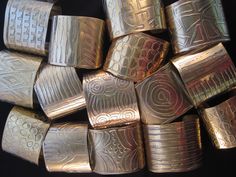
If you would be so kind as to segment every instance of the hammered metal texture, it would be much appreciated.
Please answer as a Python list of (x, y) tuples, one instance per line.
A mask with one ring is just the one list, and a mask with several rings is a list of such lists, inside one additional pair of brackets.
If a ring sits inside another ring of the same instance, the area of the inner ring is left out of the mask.
[(221, 2), (221, 0), (180, 0), (165, 8), (168, 18), (168, 22), (170, 31), (172, 38), (172, 43), (174, 52), (177, 53), (186, 52), (193, 49), (203, 46), (215, 44), (221, 42), (230, 40), (230, 38), (227, 27)]
[(54, 16), (53, 22), (53, 26), (51, 34), (51, 39), (49, 53), (49, 63), (51, 64), (63, 66), (68, 66), (80, 68), (91, 69), (95, 69), (100, 67), (102, 63), (103, 38), (104, 34), (105, 24), (103, 20), (98, 19), (90, 17), (68, 16)]
[(5, 50), (4, 51), (0, 51), (0, 100), (8, 102), (14, 104), (30, 108), (33, 108), (33, 88), (35, 81), (36, 76), (42, 60), (42, 58), (29, 55), (22, 54), (14, 52), (10, 52)]
[(198, 168), (201, 164), (202, 158), (200, 130), (199, 119), (195, 118), (198, 116), (186, 116), (182, 122), (178, 122), (170, 124), (162, 125), (143, 125), (147, 159), (148, 169), (153, 172), (158, 173), (183, 172), (186, 172)]
[(219, 44), (209, 49), (195, 54), (187, 55), (177, 58), (172, 61), (175, 66), (179, 72), (181, 77), (190, 96), (193, 102), (196, 107), (202, 103), (215, 96), (223, 92), (228, 90), (236, 85), (236, 69), (230, 57), (222, 44)]
[(106, 58), (106, 62), (104, 66), (104, 70), (110, 72), (114, 75), (123, 79), (127, 79), (136, 82), (143, 80), (146, 77), (150, 75), (155, 71), (156, 71), (161, 64), (165, 57), (168, 51), (169, 46), (169, 42), (141, 33), (132, 34), (118, 39), (113, 41)]
[(179, 117), (185, 113), (192, 108), (192, 106), (186, 94), (182, 84), (179, 78), (174, 71), (172, 66), (169, 62), (168, 64), (164, 66), (152, 75), (140, 83), (136, 85), (136, 91), (138, 96), (140, 112), (141, 112), (141, 119), (144, 124), (163, 124), (168, 123)]
[(164, 7), (161, 0), (104, 0), (104, 4), (107, 15), (107, 23), (110, 34), (111, 39), (137, 32), (153, 30), (158, 31), (162, 31), (166, 29), (165, 15), (164, 11)]
[(89, 120), (91, 124), (94, 128), (102, 128), (120, 125), (127, 124), (139, 121), (140, 117), (135, 92), (134, 83), (129, 81), (119, 79), (115, 77), (110, 74), (103, 71), (98, 71), (91, 74), (85, 76), (83, 82), (83, 87), (85, 95), (86, 102)]
[(60, 67), (56, 66), (46, 65), (42, 70), (38, 78), (34, 87), (37, 96), (40, 104), (43, 110), (49, 119), (56, 119), (72, 113), (84, 108), (85, 108), (85, 100), (82, 89), (82, 85), (80, 81), (74, 68), (70, 67)]
[(53, 172), (58, 172), (79, 173), (86, 173), (91, 172), (91, 166), (90, 168), (88, 149), (87, 143), (88, 127), (86, 124), (70, 123), (58, 123), (51, 126), (46, 136), (43, 146), (43, 151), (46, 167), (48, 171)]
[(92, 148), (92, 156), (91, 160), (94, 166), (93, 171), (97, 173), (105, 175), (112, 174), (120, 174), (131, 173), (139, 170), (143, 168), (145, 164), (143, 144), (141, 136), (140, 124), (133, 124), (126, 126), (99, 130), (95, 130), (89, 129), (89, 138)]
[(38, 164), (39, 159), (41, 150), (41, 147), (45, 136), (49, 127), (49, 124), (42, 121), (42, 120), (46, 118), (39, 117), (41, 116), (37, 114), (32, 111), (19, 107), (14, 107), (11, 111), (7, 119), (2, 139), (2, 147), (3, 151), (5, 151), (14, 155), (22, 158), (35, 164)]

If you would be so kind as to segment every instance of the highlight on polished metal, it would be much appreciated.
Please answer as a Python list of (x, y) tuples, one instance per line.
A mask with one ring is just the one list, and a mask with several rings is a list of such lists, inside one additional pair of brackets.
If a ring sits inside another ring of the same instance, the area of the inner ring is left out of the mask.
[(134, 122), (139, 122), (140, 118), (137, 102), (134, 85), (134, 83), (130, 81), (122, 80), (113, 76), (110, 74), (103, 71), (98, 71), (91, 74), (86, 75), (83, 79), (83, 88), (85, 95), (86, 102), (88, 115), (91, 125), (95, 128), (102, 128), (133, 123)]
[(181, 82), (180, 79), (175, 72), (171, 63), (168, 63), (152, 75), (140, 83), (136, 85), (136, 90), (139, 102), (139, 107), (140, 109), (142, 122), (145, 124), (162, 124), (169, 123), (182, 115), (192, 108), (192, 105), (189, 100), (185, 92), (184, 87)]
[(183, 121), (164, 125), (143, 125), (146, 150), (146, 153), (148, 169), (153, 172), (158, 173), (186, 172), (193, 170), (201, 166), (202, 157), (202, 153), (199, 119), (194, 115), (189, 115), (184, 117)]
[(174, 52), (176, 53), (186, 52), (199, 47), (206, 46), (230, 40), (230, 38), (227, 27), (222, 6), (221, 0), (178, 0), (178, 1), (166, 7), (166, 10), (168, 18), (168, 22), (170, 31), (172, 38), (172, 43)]
[(88, 129), (88, 124), (70, 123), (56, 123), (51, 126), (45, 138), (43, 145), (43, 151), (46, 167), (49, 172), (57, 172), (80, 173), (87, 173), (91, 172), (91, 169), (89, 161), (89, 157), (87, 141)]
[(42, 61), (42, 58), (29, 55), (22, 54), (14, 52), (10, 52), (5, 50), (1, 51), (0, 52), (0, 100), (8, 102), (14, 104), (30, 108), (33, 108), (33, 88), (38, 70)]
[(106, 62), (104, 66), (104, 70), (110, 72), (114, 75), (123, 79), (127, 79), (136, 82), (143, 80), (146, 77), (150, 75), (157, 70), (166, 56), (169, 48), (169, 44), (168, 42), (148, 35), (143, 33), (135, 33), (113, 41), (106, 58)]
[(40, 104), (43, 110), (49, 119), (55, 119), (60, 118), (64, 116), (85, 108), (85, 100), (84, 95), (82, 89), (82, 85), (78, 77), (75, 69), (71, 67), (63, 67), (47, 65), (41, 71), (34, 87), (37, 96)]
[(91, 161), (93, 165), (93, 172), (105, 175), (112, 174), (121, 174), (130, 173), (143, 169), (145, 164), (144, 152), (142, 139), (140, 125), (138, 124), (131, 124), (131, 125), (120, 127), (111, 128), (107, 129), (97, 130), (89, 129), (89, 140), (92, 152)]
[(164, 7), (161, 0), (133, 0), (129, 1), (119, 0), (104, 0), (104, 7), (107, 14), (107, 23), (110, 34), (111, 39), (137, 32), (146, 31), (156, 31), (160, 32), (165, 30), (168, 27), (166, 27)]
[(2, 149), (7, 152), (26, 160), (38, 165), (41, 149), (42, 144), (45, 136), (49, 127), (49, 124), (44, 122), (45, 118), (38, 114), (30, 110), (15, 106), (11, 111), (7, 119), (4, 130), (2, 140)]
[(103, 47), (103, 41), (105, 26), (105, 22), (100, 19), (90, 17), (72, 16), (54, 16), (53, 21), (53, 25), (51, 35), (50, 45), (49, 52), (49, 63), (55, 65), (77, 67), (77, 68), (94, 69), (101, 67), (103, 57), (102, 53)]
[(202, 104), (202, 103), (215, 96), (230, 89), (231, 88), (236, 85), (236, 69), (230, 57), (222, 44), (218, 44), (218, 45), (201, 52), (193, 54), (187, 55), (174, 59), (172, 62), (178, 70), (180, 75), (191, 98), (193, 103), (196, 107)]

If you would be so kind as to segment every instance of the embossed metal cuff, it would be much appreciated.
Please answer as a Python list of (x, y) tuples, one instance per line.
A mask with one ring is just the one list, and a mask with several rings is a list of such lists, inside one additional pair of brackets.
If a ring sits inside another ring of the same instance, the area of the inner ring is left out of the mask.
[(230, 38), (227, 27), (221, 2), (221, 0), (180, 0), (166, 7), (167, 17), (168, 15), (168, 22), (170, 31), (172, 38), (173, 51), (177, 54), (177, 53), (186, 52), (199, 47), (215, 44), (221, 42), (230, 40)]
[(113, 39), (125, 35), (137, 32), (146, 31), (162, 31), (166, 29), (165, 15), (164, 11), (164, 7), (161, 0), (141, 0), (143, 1), (137, 0), (128, 1), (118, 0), (104, 0), (104, 4), (107, 15), (107, 23), (110, 34), (111, 39)]
[(232, 87), (236, 85), (236, 69), (230, 57), (222, 44), (218, 44), (218, 45), (199, 53), (187, 55), (174, 59), (172, 62), (177, 69), (193, 102), (196, 107), (200, 105), (204, 102), (213, 97), (219, 94), (228, 90)]
[(47, 65), (41, 71), (34, 87), (37, 96), (40, 104), (43, 110), (49, 119), (56, 119), (72, 113), (84, 108), (85, 108), (85, 100), (84, 95), (82, 89), (82, 85), (80, 81), (74, 68), (70, 67), (63, 67)]
[(192, 108), (191, 103), (185, 93), (184, 87), (182, 84), (180, 79), (174, 71), (171, 63), (164, 66), (152, 75), (140, 83), (136, 85), (136, 91), (138, 96), (139, 104), (141, 115), (142, 122), (145, 124), (161, 124), (168, 123), (179, 117), (185, 113)]
[(88, 148), (87, 143), (88, 127), (86, 124), (70, 123), (58, 123), (51, 126), (46, 136), (45, 140), (43, 144), (43, 151), (45, 163), (48, 171), (53, 172), (59, 172), (80, 173), (87, 173), (92, 171), (90, 166)]
[(103, 38), (104, 34), (105, 24), (103, 20), (95, 18), (90, 17), (68, 16), (54, 16), (53, 22), (53, 26), (51, 36), (49, 52), (49, 63), (54, 65), (67, 66), (89, 69), (95, 69), (100, 67), (102, 63)]
[(132, 124), (127, 126), (99, 130), (95, 130), (89, 129), (89, 140), (92, 152), (92, 156), (91, 160), (93, 165), (93, 172), (105, 175), (112, 174), (120, 174), (131, 173), (139, 170), (143, 168), (145, 164), (143, 144), (141, 135), (140, 124)]
[(136, 82), (140, 81), (151, 74), (158, 69), (165, 57), (168, 51), (169, 46), (168, 42), (148, 35), (143, 33), (136, 33), (118, 39), (113, 41), (106, 58), (106, 62), (104, 66), (104, 70), (110, 72), (114, 75), (123, 79), (127, 79)]
[(30, 110), (25, 109), (20, 107), (14, 107), (11, 111), (7, 119), (4, 130), (2, 140), (2, 149), (7, 152), (36, 164), (38, 164), (41, 151), (42, 144), (45, 136), (49, 127), (49, 124), (42, 121), (46, 118), (42, 117), (40, 116), (42, 115), (37, 114)]
[(137, 102), (134, 85), (134, 83), (130, 81), (122, 80), (113, 76), (110, 74), (103, 71), (98, 71), (91, 74), (86, 75), (83, 79), (83, 87), (86, 101), (89, 120), (91, 124), (94, 128), (102, 128), (120, 125), (127, 124), (134, 122), (139, 122), (140, 118)]

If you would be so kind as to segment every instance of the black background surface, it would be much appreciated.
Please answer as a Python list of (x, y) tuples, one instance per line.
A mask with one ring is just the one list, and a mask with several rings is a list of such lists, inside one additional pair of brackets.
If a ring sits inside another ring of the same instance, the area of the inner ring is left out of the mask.
[[(203, 166), (200, 168), (194, 171), (186, 173), (170, 174), (156, 174), (149, 172), (145, 169), (139, 172), (125, 175), (120, 176), (132, 176), (139, 177), (143, 176), (178, 177), (194, 177), (213, 176), (236, 177), (236, 149), (226, 150), (216, 150), (212, 145), (208, 136), (202, 126), (202, 133), (203, 153), (204, 151), (203, 160)], [(62, 177), (72, 177), (79, 176), (83, 177), (96, 176), (101, 176), (93, 173), (91, 174), (77, 174), (55, 173), (48, 173), (45, 168), (43, 161), (41, 163), (39, 167), (28, 162), (15, 157), (9, 154), (5, 153), (0, 149), (0, 177)], [(62, 0), (58, 2), (60, 2), (64, 15), (69, 15), (88, 16), (100, 18), (105, 19), (105, 17), (102, 8), (102, 0)], [(222, 0), (223, 5), (230, 32), (231, 38), (231, 42), (226, 43), (225, 46), (235, 63), (236, 52), (235, 47), (236, 49), (236, 2), (233, 0)], [(12, 105), (5, 103), (0, 102), (0, 142), (1, 140), (3, 131), (6, 119), (12, 107)], [(4, 49), (3, 39), (2, 38), (3, 34), (4, 14), (7, 0), (0, 0), (0, 50)], [(63, 120), (87, 120), (86, 110), (82, 111), (67, 117)], [(168, 37), (168, 32), (158, 36), (161, 38), (169, 40)], [(163, 0), (164, 4), (167, 5), (175, 1), (173, 0)], [(106, 40), (105, 51), (106, 51), (109, 44), (109, 40)], [(168, 57), (169, 59), (171, 56), (171, 51)], [(84, 71), (80, 71), (80, 76)]]

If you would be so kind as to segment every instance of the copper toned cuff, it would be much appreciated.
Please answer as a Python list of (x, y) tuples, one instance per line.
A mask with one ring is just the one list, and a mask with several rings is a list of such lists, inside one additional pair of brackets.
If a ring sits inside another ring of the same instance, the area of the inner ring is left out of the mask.
[(80, 173), (86, 173), (91, 172), (91, 166), (90, 168), (88, 149), (87, 143), (88, 127), (86, 124), (68, 123), (58, 123), (51, 126), (46, 136), (43, 146), (43, 150), (46, 167), (48, 171), (53, 172), (59, 172)]
[(174, 59), (172, 62), (178, 70), (187, 90), (193, 102), (196, 107), (211, 98), (223, 92), (228, 90), (232, 87), (236, 85), (236, 69), (230, 57), (222, 44), (219, 44), (209, 49), (199, 53), (187, 55)]
[(168, 123), (179, 117), (185, 113), (192, 108), (192, 106), (184, 90), (184, 86), (182, 85), (181, 81), (173, 70), (173, 66), (169, 63), (164, 66), (152, 75), (140, 83), (136, 85), (136, 89), (138, 97), (141, 115), (142, 122), (146, 124), (161, 124)]
[(179, 0), (166, 8), (168, 18), (168, 22), (170, 31), (172, 38), (172, 43), (175, 54), (176, 53), (186, 52), (193, 49), (204, 46), (215, 44), (221, 42), (230, 40), (230, 38), (227, 27), (221, 2), (221, 0), (195, 0), (197, 1), (191, 0)]
[(110, 34), (111, 39), (113, 39), (128, 34), (137, 32), (154, 30), (158, 31), (162, 31), (166, 29), (165, 15), (164, 11), (164, 7), (161, 0), (141, 0), (143, 1), (137, 0), (128, 1), (120, 0), (105, 0), (105, 9), (107, 13), (107, 23)]
[(42, 60), (42, 58), (29, 55), (22, 54), (14, 52), (4, 51), (0, 51), (0, 100), (12, 103), (18, 105), (30, 108), (33, 108), (33, 88), (35, 81), (36, 76)]
[(61, 67), (46, 65), (42, 70), (38, 78), (34, 87), (37, 96), (40, 104), (43, 110), (47, 116), (51, 119), (56, 119), (77, 111), (81, 109), (85, 108), (85, 100), (82, 89), (82, 85), (80, 81), (74, 68), (70, 67)]
[(105, 70), (112, 73), (114, 75), (123, 79), (127, 79), (136, 82), (140, 81), (154, 72), (160, 65), (164, 59), (168, 51), (169, 46), (169, 42), (141, 33), (136, 33), (113, 41), (108, 53), (104, 67)]
[(141, 136), (140, 124), (133, 124), (128, 126), (98, 130), (89, 130), (89, 138), (92, 151), (92, 156), (91, 160), (93, 165), (93, 171), (97, 173), (105, 175), (112, 174), (120, 174), (131, 173), (139, 170), (143, 168), (145, 164), (143, 144)]
[(94, 128), (102, 128), (120, 125), (127, 124), (139, 121), (140, 117), (136, 97), (135, 90), (133, 82), (119, 79), (115, 77), (108, 73), (102, 71), (98, 71), (91, 74), (85, 76), (83, 80), (83, 85), (87, 107), (88, 114), (89, 120), (91, 124)]
[(41, 147), (45, 136), (49, 127), (49, 124), (42, 121), (44, 118), (37, 114), (29, 110), (21, 108), (22, 107), (14, 107), (11, 111), (7, 119), (2, 139), (2, 149), (7, 152), (36, 164), (38, 164), (39, 159), (41, 150)]
[(51, 64), (63, 66), (68, 66), (80, 68), (91, 69), (95, 69), (100, 67), (102, 63), (103, 38), (104, 34), (105, 24), (103, 20), (90, 17), (68, 16), (54, 16), (53, 22), (53, 26), (51, 34), (51, 39), (49, 53), (49, 63)]

